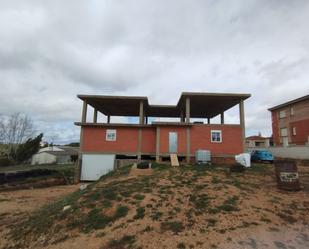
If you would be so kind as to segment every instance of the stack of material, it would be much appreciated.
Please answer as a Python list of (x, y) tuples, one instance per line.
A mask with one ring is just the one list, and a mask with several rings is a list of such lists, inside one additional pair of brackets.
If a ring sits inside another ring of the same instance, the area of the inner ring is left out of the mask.
[(170, 154), (171, 165), (174, 166), (179, 166), (179, 162), (178, 159), (177, 154)]

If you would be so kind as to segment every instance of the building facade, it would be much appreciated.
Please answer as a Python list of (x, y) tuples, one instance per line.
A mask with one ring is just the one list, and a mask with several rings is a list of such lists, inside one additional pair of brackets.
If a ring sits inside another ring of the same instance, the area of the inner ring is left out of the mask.
[(262, 135), (258, 135), (256, 136), (251, 136), (246, 138), (246, 147), (249, 148), (262, 148), (271, 146), (271, 138), (265, 137), (260, 136)]
[[(80, 148), (80, 159), (85, 155), (102, 155), (106, 154), (113, 155), (120, 158), (131, 157), (138, 159), (153, 159), (160, 161), (172, 154), (177, 154), (179, 158), (188, 162), (194, 160), (195, 152), (200, 149), (210, 150), (212, 154), (213, 160), (222, 161), (232, 158), (237, 154), (244, 152), (245, 148), (245, 130), (244, 107), (244, 100), (250, 97), (250, 94), (230, 94), (208, 93), (182, 93), (177, 105), (149, 105), (147, 97), (117, 96), (85, 95), (77, 95), (83, 102), (82, 118), (81, 122), (74, 123), (81, 127)], [(226, 124), (224, 120), (224, 112), (238, 104), (239, 106), (239, 124)], [(138, 123), (115, 123), (111, 122), (111, 116), (138, 117)], [(167, 122), (157, 121), (157, 118), (177, 118), (179, 121)], [(104, 114), (107, 118), (105, 123), (98, 123), (98, 113)], [(91, 120), (87, 119), (88, 106), (92, 107), (94, 111)], [(220, 115), (220, 124), (211, 124), (211, 118)], [(205, 119), (205, 122), (192, 122), (193, 117), (195, 119)]]
[(274, 143), (275, 146), (301, 145), (309, 144), (309, 95), (307, 95), (302, 97), (279, 105), (274, 107), (270, 108), (272, 121), (272, 127)]

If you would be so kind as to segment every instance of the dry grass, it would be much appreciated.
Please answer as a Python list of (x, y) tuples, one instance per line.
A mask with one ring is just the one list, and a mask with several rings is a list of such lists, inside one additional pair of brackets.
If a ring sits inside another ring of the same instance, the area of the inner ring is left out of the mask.
[[(264, 230), (270, 233), (279, 233), (272, 228), (294, 228), (299, 225), (299, 231), (308, 226), (309, 214), (309, 192), (305, 189), (299, 192), (285, 192), (277, 190), (272, 165), (256, 165), (251, 169), (241, 173), (229, 173), (226, 167), (215, 167), (183, 166), (179, 168), (173, 168), (163, 165), (155, 165), (154, 169), (146, 174), (131, 172), (129, 168), (125, 168), (101, 179), (99, 182), (90, 185), (86, 190), (76, 192), (35, 212), (31, 216), (14, 227), (11, 232), (12, 240), (15, 244), (15, 248), (38, 248), (43, 245), (56, 247), (61, 244), (63, 248), (69, 248), (72, 241), (83, 240), (84, 236), (90, 236), (94, 248), (216, 248), (253, 248), (267, 244), (271, 247), (277, 246), (273, 241), (261, 241), (248, 237), (244, 238), (243, 234), (253, 234), (257, 231)], [(70, 209), (64, 212), (62, 210), (65, 205), (71, 205)], [(308, 243), (303, 238), (302, 243)], [(304, 238), (309, 235), (305, 233)]]

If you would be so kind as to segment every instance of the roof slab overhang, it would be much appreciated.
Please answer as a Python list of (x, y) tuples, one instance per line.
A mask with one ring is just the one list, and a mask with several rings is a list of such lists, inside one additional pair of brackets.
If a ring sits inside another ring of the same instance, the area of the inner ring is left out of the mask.
[(185, 114), (186, 106), (186, 99), (190, 98), (190, 118), (212, 118), (229, 109), (240, 103), (241, 100), (245, 100), (251, 96), (250, 94), (226, 93), (216, 93), (194, 92), (183, 92), (178, 101), (177, 105), (150, 105), (147, 97), (135, 96), (117, 96), (95, 95), (78, 95), (78, 98), (84, 101), (98, 111), (108, 116), (139, 116), (140, 108), (140, 104), (142, 101), (145, 116), (152, 117), (180, 117), (181, 113)]

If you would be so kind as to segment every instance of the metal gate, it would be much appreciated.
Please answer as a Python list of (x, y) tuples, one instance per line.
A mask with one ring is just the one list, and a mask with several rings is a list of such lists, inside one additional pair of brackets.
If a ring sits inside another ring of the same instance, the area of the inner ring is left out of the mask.
[(177, 136), (177, 132), (169, 132), (169, 153), (177, 153), (177, 142), (178, 144), (177, 139), (178, 141)]

